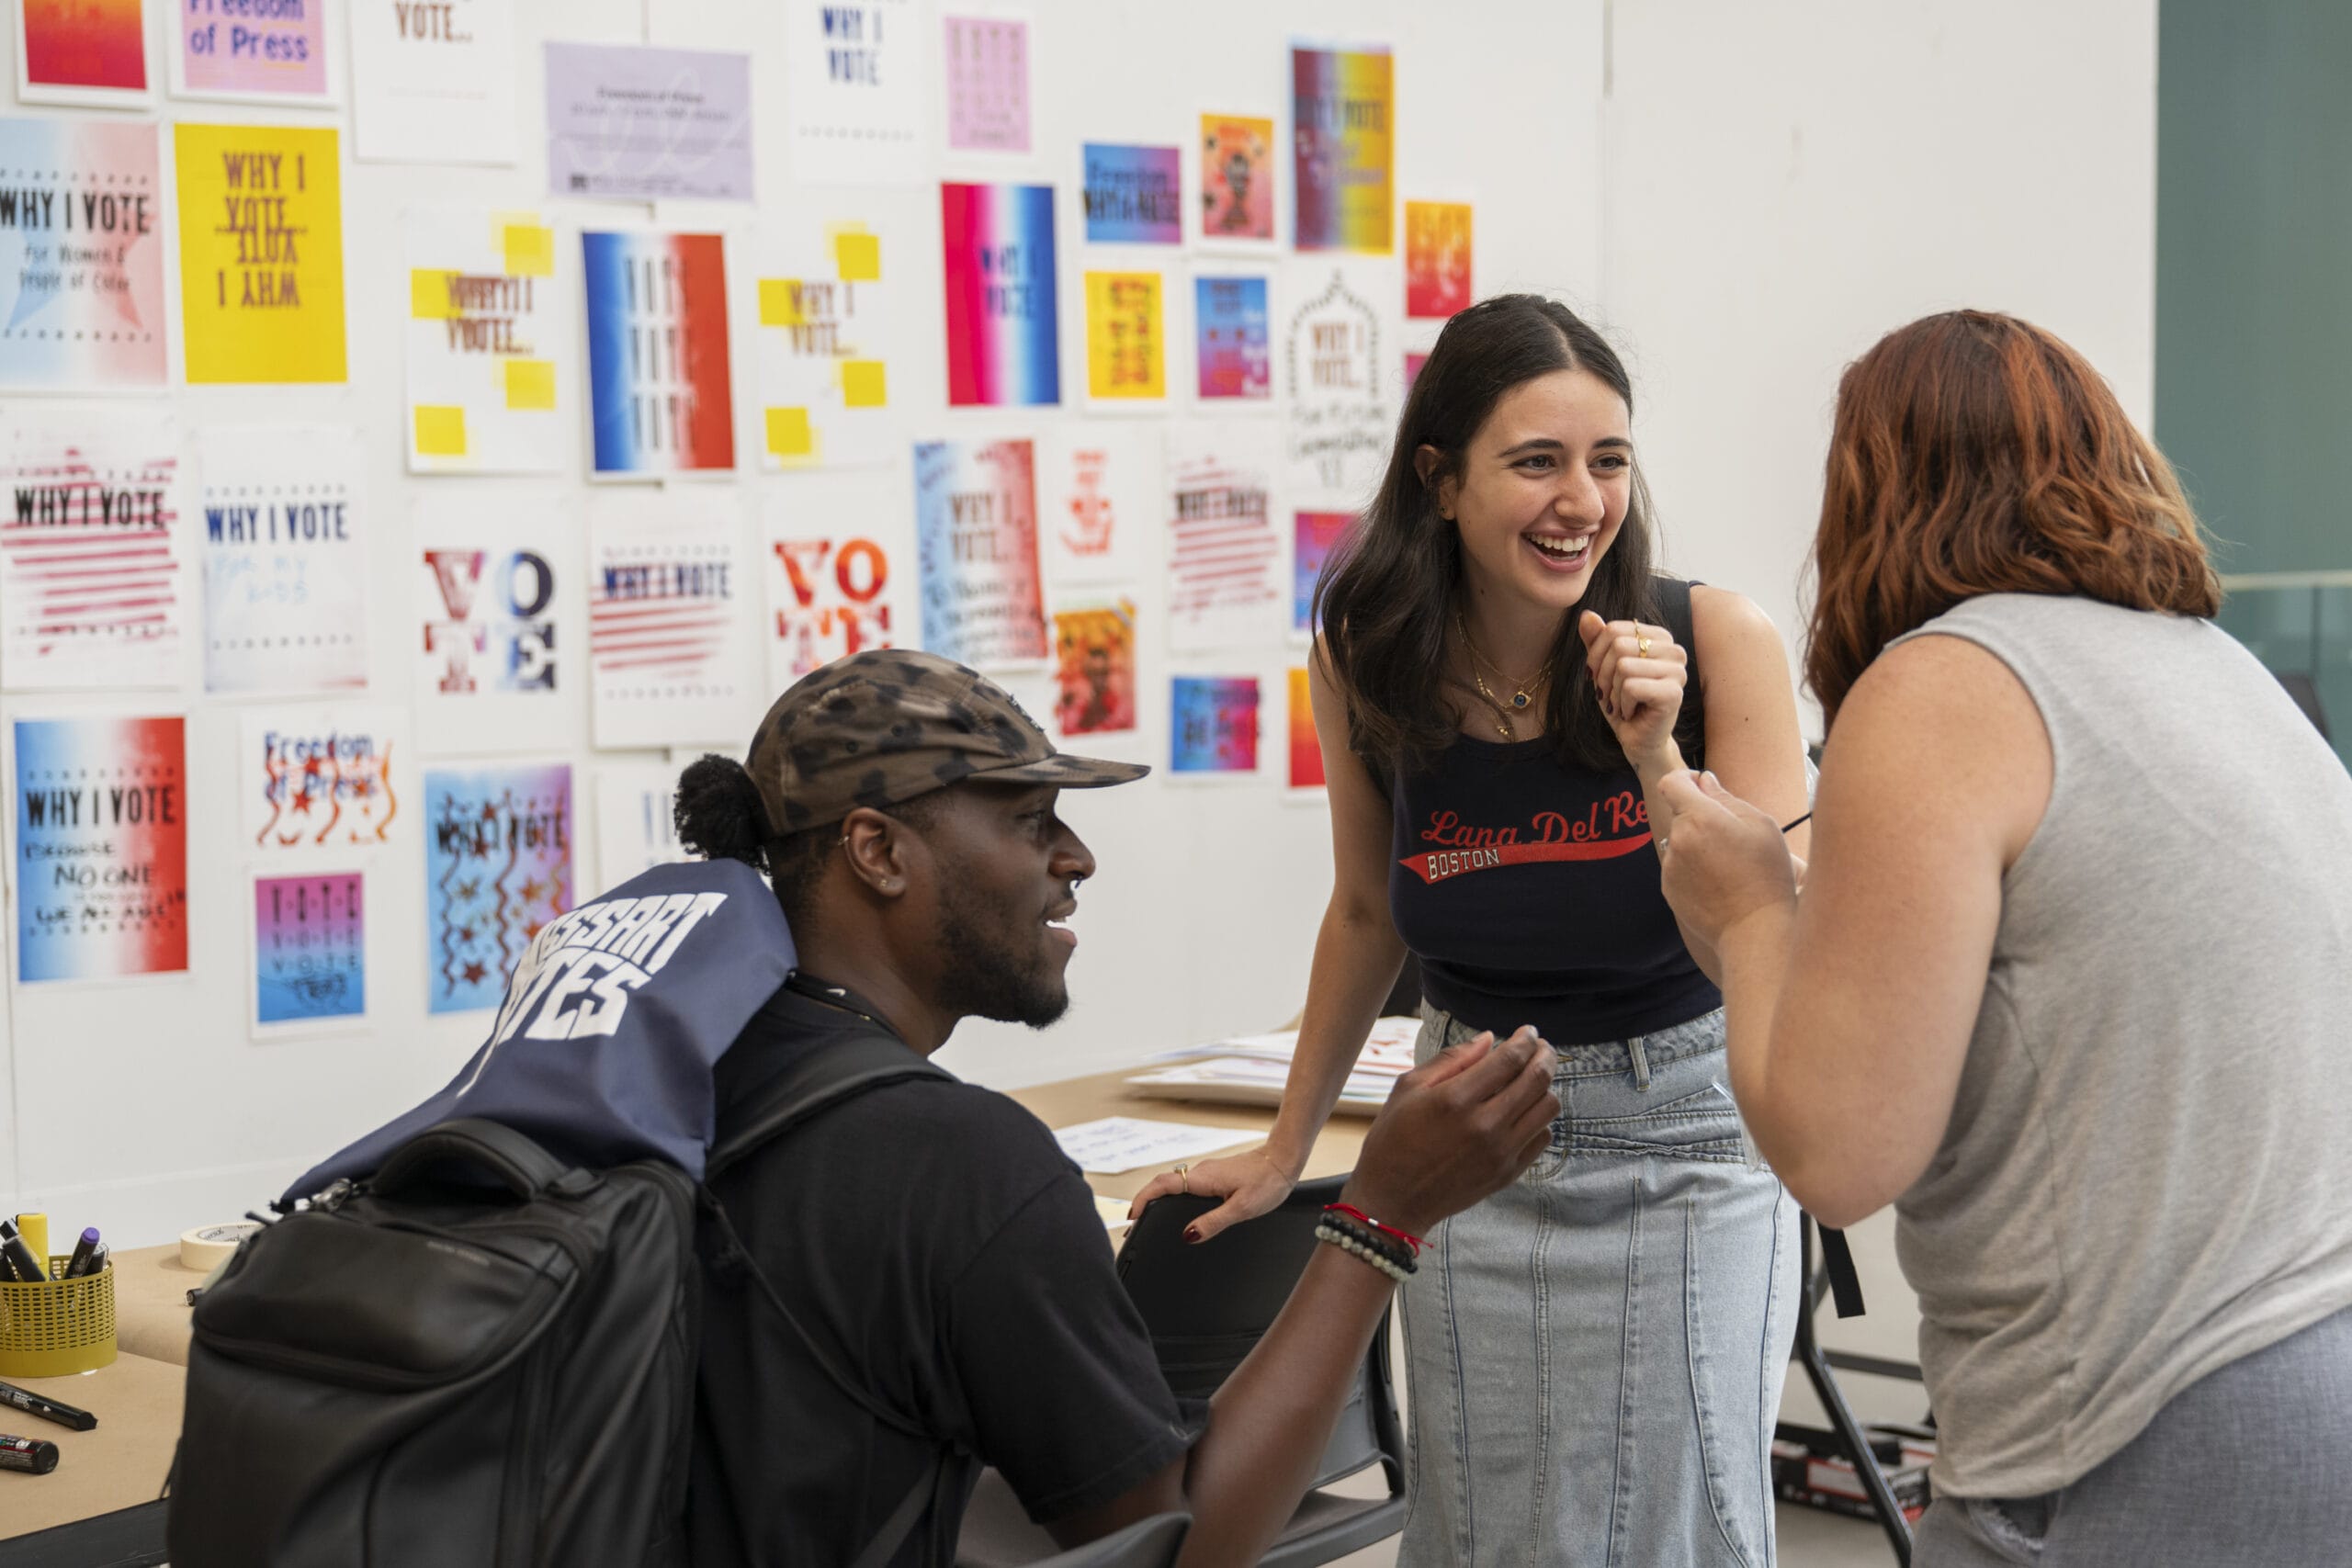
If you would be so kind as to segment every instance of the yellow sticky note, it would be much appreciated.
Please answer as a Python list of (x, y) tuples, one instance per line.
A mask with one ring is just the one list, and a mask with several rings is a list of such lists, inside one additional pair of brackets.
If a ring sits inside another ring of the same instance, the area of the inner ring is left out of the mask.
[(551, 276), (554, 271), (555, 238), (551, 228), (531, 223), (509, 223), (503, 228), (501, 237), (505, 273), (511, 276)]
[(503, 362), (503, 378), (506, 407), (511, 410), (553, 410), (557, 407), (555, 368), (551, 361), (530, 359), (511, 359)]
[(807, 408), (798, 407), (787, 408), (772, 408), (765, 411), (767, 450), (775, 456), (787, 457), (810, 456), (814, 449), (813, 434)]
[(460, 313), (453, 303), (449, 285), (458, 274), (447, 270), (411, 269), (412, 317), (420, 320), (452, 320)]
[(839, 278), (846, 282), (877, 282), (882, 279), (879, 237), (876, 234), (846, 231), (834, 235), (834, 245)]
[(799, 280), (763, 278), (759, 283), (760, 323), (764, 326), (793, 326), (806, 323), (798, 303)]
[(451, 406), (416, 405), (413, 409), (415, 446), (420, 456), (461, 457), (468, 453), (463, 407)]
[(887, 381), (885, 362), (875, 360), (849, 360), (842, 363), (841, 369), (844, 405), (850, 408), (879, 408), (887, 405)]

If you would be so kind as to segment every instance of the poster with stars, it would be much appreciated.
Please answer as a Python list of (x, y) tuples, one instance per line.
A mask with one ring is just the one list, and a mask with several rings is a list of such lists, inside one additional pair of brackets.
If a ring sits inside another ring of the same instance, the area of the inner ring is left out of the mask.
[(150, 406), (91, 404), (74, 412), (12, 409), (0, 432), (0, 683), (14, 692), (179, 687), (183, 682), (187, 594), (182, 551), (180, 431), (167, 414)]
[(348, 871), (294, 874), (257, 874), (252, 880), (254, 910), (251, 1032), (257, 1040), (327, 1032), (363, 1025), (368, 1014), (364, 873)]
[(378, 848), (390, 841), (396, 823), (404, 834), (413, 817), (407, 797), (413, 787), (405, 710), (388, 706), (303, 706), (249, 709), (243, 714), (238, 771), (241, 841), (248, 853), (268, 860), (311, 849), (345, 852)]
[(356, 692), (367, 685), (366, 535), (361, 525), (359, 431), (355, 427), (243, 426), (209, 429), (198, 434), (204, 523), (200, 541), (205, 589), (205, 690), (219, 694)]
[(18, 719), (14, 726), (15, 832), (17, 924), (17, 973), (19, 982), (96, 981), (186, 971), (188, 953), (184, 718), (175, 716)]
[(542, 926), (571, 905), (574, 821), (571, 770), (567, 763), (429, 770), (425, 775), (426, 931), (429, 1011), (435, 1014), (495, 1008), (513, 964)]
[(157, 131), (152, 124), (85, 119), (0, 118), (0, 387), (38, 389), (162, 389), (166, 383), (164, 253)]
[(589, 618), (594, 742), (599, 749), (732, 741), (756, 719), (769, 694), (756, 688), (750, 628), (750, 605), (740, 519), (730, 511), (675, 495), (602, 498), (590, 527)]

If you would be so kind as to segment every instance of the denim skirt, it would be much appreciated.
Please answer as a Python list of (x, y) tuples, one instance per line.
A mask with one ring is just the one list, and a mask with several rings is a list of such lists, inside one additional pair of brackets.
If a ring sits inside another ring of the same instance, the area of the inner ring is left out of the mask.
[[(1563, 1050), (1555, 1085), (1561, 1104), (1547, 1152), (1515, 1184), (1437, 1228), (1403, 1294), (1413, 1483), (1399, 1568), (1767, 1568), (1774, 1551), (1770, 1444), (1796, 1321), (1798, 1213), (1773, 1174), (1747, 1159), (1728, 1085), (1721, 1010), (1653, 1034)], [(1419, 1061), (1479, 1032), (1442, 1011), (1425, 1007)]]

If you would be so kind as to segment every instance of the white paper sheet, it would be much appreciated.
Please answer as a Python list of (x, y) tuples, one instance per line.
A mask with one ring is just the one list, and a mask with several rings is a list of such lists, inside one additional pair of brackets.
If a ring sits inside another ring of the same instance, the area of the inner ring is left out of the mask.
[(1261, 1140), (1263, 1134), (1249, 1129), (1206, 1127), (1114, 1116), (1056, 1130), (1055, 1136), (1066, 1155), (1091, 1174), (1114, 1174), (1152, 1166), (1193, 1159), (1215, 1152)]

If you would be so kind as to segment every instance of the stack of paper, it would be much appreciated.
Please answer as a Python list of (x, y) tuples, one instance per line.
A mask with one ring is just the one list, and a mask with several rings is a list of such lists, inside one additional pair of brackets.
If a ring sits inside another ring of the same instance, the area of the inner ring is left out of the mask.
[[(1296, 1031), (1230, 1038), (1181, 1054), (1183, 1059), (1125, 1081), (1141, 1093), (1173, 1099), (1273, 1105), (1279, 1103), (1297, 1040)], [(1377, 1021), (1343, 1088), (1336, 1111), (1368, 1115), (1377, 1111), (1400, 1077), (1413, 1066), (1414, 1044), (1421, 1026), (1416, 1019), (1384, 1019)]]

